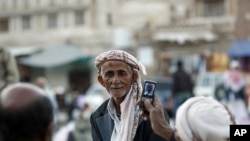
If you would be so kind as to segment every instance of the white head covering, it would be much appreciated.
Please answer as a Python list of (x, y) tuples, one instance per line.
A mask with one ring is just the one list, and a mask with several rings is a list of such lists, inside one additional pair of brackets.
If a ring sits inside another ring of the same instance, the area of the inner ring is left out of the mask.
[(202, 141), (226, 141), (229, 137), (230, 124), (233, 124), (230, 115), (224, 106), (212, 98), (204, 97), (194, 97), (189, 99), (179, 107), (176, 117), (176, 130), (178, 134), (183, 141), (192, 141), (192, 140), (194, 136)]
[(236, 69), (236, 68), (240, 68), (241, 67), (239, 62), (237, 60), (233, 60), (230, 64), (230, 70), (225, 73), (223, 77), (224, 81), (224, 85), (226, 88), (230, 88), (232, 91), (237, 92), (241, 90), (246, 84), (246, 80), (245, 80), (244, 76), (241, 71), (237, 70)]
[(146, 74), (146, 70), (144, 66), (135, 57), (124, 51), (120, 50), (112, 50), (103, 53), (96, 57), (95, 64), (100, 74), (100, 71), (101, 67), (104, 62), (109, 61), (115, 60), (124, 62), (131, 66), (135, 74), (136, 72), (138, 76), (136, 83), (132, 84), (132, 85), (130, 90), (123, 102), (121, 104), (121, 118), (120, 129), (118, 133), (118, 140), (121, 141), (132, 141), (136, 133), (136, 132), (138, 125), (139, 113), (135, 115), (136, 106), (136, 102), (140, 96), (142, 92), (141, 78), (140, 75), (139, 71), (141, 70), (144, 74)]
[(232, 69), (236, 69), (234, 68), (240, 67), (240, 63), (238, 61), (234, 60), (232, 62), (231, 60), (230, 67)]

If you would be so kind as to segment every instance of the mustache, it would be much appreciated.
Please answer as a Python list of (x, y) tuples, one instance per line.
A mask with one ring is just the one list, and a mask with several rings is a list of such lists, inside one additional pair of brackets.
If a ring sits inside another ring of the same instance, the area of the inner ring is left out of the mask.
[(110, 87), (113, 89), (123, 88), (122, 87), (124, 86), (121, 84), (116, 85), (112, 84)]

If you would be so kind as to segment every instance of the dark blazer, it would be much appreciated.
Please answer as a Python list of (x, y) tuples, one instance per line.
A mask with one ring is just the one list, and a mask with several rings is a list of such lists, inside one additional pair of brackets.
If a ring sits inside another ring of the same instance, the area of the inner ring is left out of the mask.
[[(107, 110), (108, 100), (107, 100), (93, 113), (92, 114), (90, 119), (92, 131), (92, 137), (93, 141), (110, 141), (114, 126), (114, 123)], [(165, 141), (164, 139), (154, 133), (151, 127), (150, 121), (149, 120), (145, 121), (140, 116), (139, 123), (136, 134), (134, 140), (135, 141)], [(167, 114), (166, 115), (166, 119), (169, 120), (169, 118)]]

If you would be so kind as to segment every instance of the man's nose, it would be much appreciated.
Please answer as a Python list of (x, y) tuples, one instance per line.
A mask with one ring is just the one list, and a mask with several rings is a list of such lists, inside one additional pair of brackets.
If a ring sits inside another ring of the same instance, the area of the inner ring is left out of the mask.
[(120, 77), (116, 75), (113, 77), (113, 83), (120, 83)]

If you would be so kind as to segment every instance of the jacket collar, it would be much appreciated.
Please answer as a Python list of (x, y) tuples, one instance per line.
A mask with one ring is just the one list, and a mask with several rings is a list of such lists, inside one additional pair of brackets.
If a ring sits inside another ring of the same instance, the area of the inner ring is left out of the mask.
[[(111, 136), (113, 131), (114, 125), (114, 123), (107, 110), (105, 110), (103, 116), (100, 117), (96, 119), (96, 122), (101, 135), (103, 140), (105, 141), (109, 141), (111, 140)], [(141, 117), (139, 117), (139, 121), (138, 128), (143, 121), (143, 118)]]

